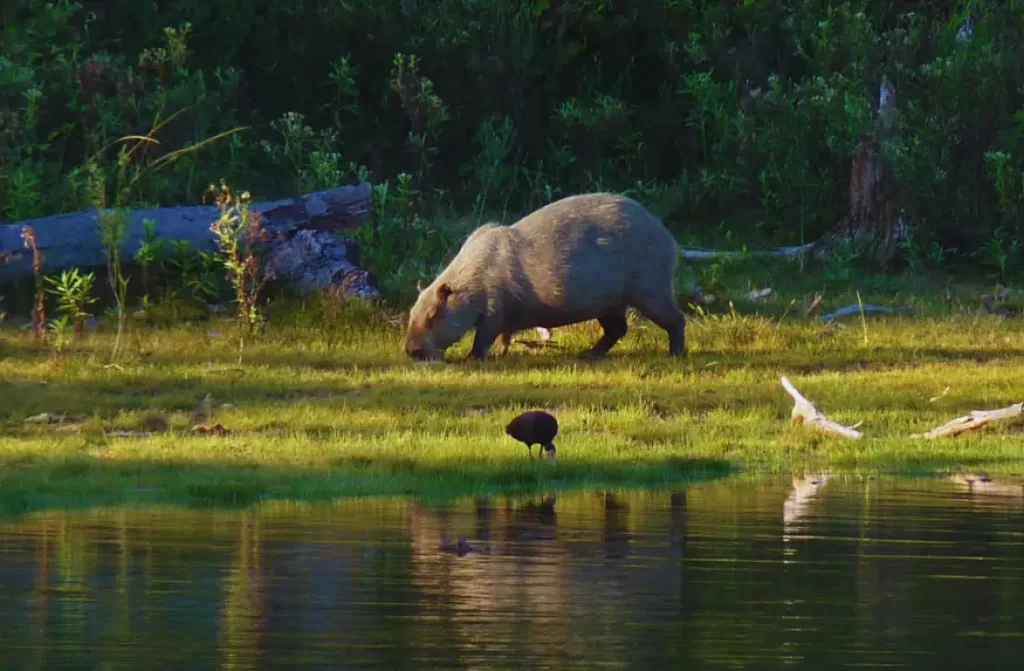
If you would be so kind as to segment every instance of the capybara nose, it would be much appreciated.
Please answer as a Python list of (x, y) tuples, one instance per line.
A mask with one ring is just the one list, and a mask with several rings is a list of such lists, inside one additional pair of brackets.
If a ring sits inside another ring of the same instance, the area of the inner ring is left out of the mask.
[(407, 354), (412, 358), (418, 360), (422, 360), (424, 357), (424, 351), (422, 347), (409, 344), (406, 344), (406, 350)]

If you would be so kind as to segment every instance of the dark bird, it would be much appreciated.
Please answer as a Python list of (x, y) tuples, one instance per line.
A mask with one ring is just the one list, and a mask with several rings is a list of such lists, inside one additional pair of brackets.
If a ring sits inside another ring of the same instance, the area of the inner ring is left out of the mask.
[(526, 444), (532, 460), (532, 446), (538, 443), (551, 457), (553, 463), (555, 460), (556, 448), (552, 441), (558, 433), (558, 422), (551, 414), (541, 411), (528, 411), (514, 418), (506, 427), (506, 433), (513, 438)]

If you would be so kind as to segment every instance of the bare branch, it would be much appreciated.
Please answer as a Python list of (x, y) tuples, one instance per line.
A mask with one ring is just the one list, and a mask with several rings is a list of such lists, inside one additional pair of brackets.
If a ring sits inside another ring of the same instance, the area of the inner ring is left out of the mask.
[(819, 308), (823, 301), (823, 295), (819, 292), (815, 294), (815, 295), (811, 303), (805, 311), (805, 317), (809, 317)]
[(680, 248), (681, 258), (688, 260), (714, 260), (720, 258), (727, 258), (733, 260), (738, 260), (750, 257), (763, 257), (794, 258), (811, 251), (817, 243), (813, 242), (798, 246), (781, 247), (767, 250), (744, 252), (691, 248)]
[(821, 315), (820, 321), (825, 322), (831, 321), (837, 318), (862, 313), (867, 313), (894, 314), (898, 312), (909, 312), (910, 308), (906, 307), (902, 307), (894, 309), (882, 306), (871, 304), (854, 304), (836, 310), (826, 314)]
[(794, 406), (791, 413), (791, 421), (795, 422), (802, 420), (805, 424), (810, 425), (824, 434), (854, 439), (860, 439), (863, 434), (852, 427), (843, 426), (829, 419), (823, 414), (817, 410), (815, 406), (798, 391), (784, 375), (781, 380), (783, 386), (787, 392), (794, 400)]
[(921, 434), (913, 434), (910, 438), (930, 438), (953, 437), (979, 429), (992, 422), (1017, 418), (1024, 414), (1024, 402), (1014, 404), (1004, 408), (993, 410), (973, 411), (968, 415), (956, 418), (943, 425)]

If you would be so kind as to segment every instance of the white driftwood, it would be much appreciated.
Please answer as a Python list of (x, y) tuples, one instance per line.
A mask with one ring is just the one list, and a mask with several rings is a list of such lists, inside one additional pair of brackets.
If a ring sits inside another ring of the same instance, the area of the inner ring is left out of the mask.
[(760, 289), (761, 290), (756, 289), (749, 292), (746, 296), (746, 300), (753, 302), (770, 300), (775, 294), (774, 290), (770, 288)]
[(1024, 415), (1024, 401), (996, 410), (973, 411), (968, 415), (956, 418), (941, 426), (921, 434), (913, 434), (911, 438), (930, 438), (953, 437), (979, 429), (992, 422), (1016, 418)]
[(838, 436), (853, 439), (860, 439), (863, 434), (852, 427), (843, 426), (829, 419), (823, 414), (806, 398), (799, 392), (784, 375), (781, 380), (783, 386), (787, 392), (794, 400), (794, 406), (791, 413), (791, 422), (801, 420), (806, 424), (810, 425), (819, 431), (828, 435)]
[(823, 296), (820, 292), (816, 293), (811, 303), (805, 311), (805, 317), (809, 317), (819, 308), (823, 301)]

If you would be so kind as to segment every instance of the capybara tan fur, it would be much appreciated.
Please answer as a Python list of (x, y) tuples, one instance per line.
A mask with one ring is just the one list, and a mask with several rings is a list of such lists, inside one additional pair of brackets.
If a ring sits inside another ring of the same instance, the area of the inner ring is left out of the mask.
[(467, 238), (455, 258), (429, 286), (422, 288), (410, 314), (404, 350), (416, 360), (439, 360), (445, 351), (474, 327), (476, 331), (470, 358), (484, 359), (497, 337), (505, 344), (514, 332), (539, 327), (554, 328), (597, 318), (604, 334), (585, 355), (602, 358), (627, 332), (626, 309), (632, 307), (668, 332), (670, 355), (685, 356), (685, 319), (678, 306), (672, 283), (679, 253), (674, 238), (655, 215), (631, 198), (607, 193), (595, 193), (568, 197), (544, 206), (508, 227), (490, 223), (480, 226)]

